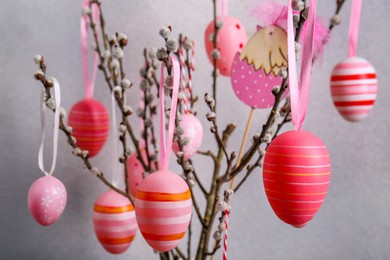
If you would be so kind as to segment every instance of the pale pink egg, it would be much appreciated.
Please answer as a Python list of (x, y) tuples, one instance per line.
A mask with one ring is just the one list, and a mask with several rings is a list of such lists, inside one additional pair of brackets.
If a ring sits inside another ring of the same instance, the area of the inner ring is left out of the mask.
[[(218, 23), (222, 23), (223, 24), (222, 28), (218, 30), (217, 37), (217, 48), (220, 53), (220, 57), (217, 61), (217, 67), (222, 75), (226, 76), (230, 76), (232, 63), (236, 52), (240, 52), (247, 42), (247, 35), (244, 27), (242, 23), (237, 19), (233, 17), (229, 16), (218, 16), (217, 19)], [(213, 63), (213, 58), (211, 57), (211, 53), (214, 48), (213, 43), (214, 25), (214, 21), (211, 21), (207, 27), (205, 33), (205, 43), (207, 55), (211, 63)]]
[(67, 200), (67, 193), (65, 187), (61, 181), (56, 178), (52, 176), (44, 176), (35, 181), (31, 186), (28, 193), (28, 206), (30, 211), (32, 215), (38, 223), (44, 226), (48, 226), (52, 224), (58, 220), (62, 214), (65, 208)]
[[(197, 152), (200, 147), (202, 143), (203, 135), (203, 128), (201, 123), (197, 117), (190, 113), (187, 113), (182, 116), (182, 120), (180, 121), (179, 125), (183, 128), (184, 132), (181, 138), (187, 138), (188, 142), (183, 147), (183, 157), (187, 160), (193, 156)], [(177, 142), (174, 142), (172, 146), (173, 151), (176, 153), (179, 151), (179, 146)]]
[(334, 105), (343, 118), (351, 122), (355, 122), (360, 121), (366, 117), (371, 110), (375, 102), (377, 94), (378, 86), (377, 78), (375, 70), (371, 64), (365, 59), (357, 57), (349, 57), (336, 65), (332, 72), (331, 79), (331, 93)]
[(135, 201), (137, 222), (140, 230), (147, 243), (154, 249), (160, 252), (168, 251), (175, 248), (186, 233), (191, 218), (192, 206), (191, 193), (187, 184), (181, 177), (167, 170), (160, 170), (150, 175), (142, 181), (138, 188)]
[(101, 195), (95, 202), (93, 212), (93, 221), (95, 233), (99, 241), (107, 251), (113, 254), (118, 254), (122, 253), (128, 249), (135, 237), (138, 228), (137, 227), (134, 208), (128, 198), (118, 193), (113, 190), (109, 190)]

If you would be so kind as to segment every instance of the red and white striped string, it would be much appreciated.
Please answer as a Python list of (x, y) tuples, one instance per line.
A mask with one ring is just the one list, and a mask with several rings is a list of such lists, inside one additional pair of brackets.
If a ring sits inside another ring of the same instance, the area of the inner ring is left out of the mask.
[(228, 227), (229, 215), (230, 213), (228, 209), (226, 209), (224, 216), (224, 221), (225, 229), (224, 236), (223, 253), (223, 260), (227, 260), (227, 251), (228, 235)]
[[(194, 48), (194, 41), (191, 41), (191, 52), (189, 62), (188, 80), (186, 80), (186, 72), (187, 66), (184, 55), (184, 49), (182, 48), (179, 49), (179, 58), (182, 69), (181, 72), (181, 92), (183, 96), (182, 102), (183, 100), (184, 108), (185, 112), (189, 112), (191, 110), (192, 92), (192, 86), (193, 72), (195, 67), (194, 64), (194, 57), (195, 53)], [(182, 40), (182, 46), (187, 39), (187, 38), (186, 38)]]
[(190, 110), (190, 104), (188, 104), (188, 99), (186, 96), (186, 75), (185, 71), (186, 69), (186, 65), (184, 57), (184, 52), (183, 47), (180, 47), (179, 50), (179, 59), (181, 67), (181, 88), (182, 100), (184, 107), (185, 114), (186, 112), (187, 114)]

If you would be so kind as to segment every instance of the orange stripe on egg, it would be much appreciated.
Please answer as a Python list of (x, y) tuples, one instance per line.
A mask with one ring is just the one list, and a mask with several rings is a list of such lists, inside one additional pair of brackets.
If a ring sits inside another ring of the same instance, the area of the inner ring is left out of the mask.
[(189, 189), (186, 192), (177, 194), (162, 193), (156, 192), (151, 192), (137, 191), (136, 194), (136, 198), (138, 199), (150, 201), (178, 201), (187, 200), (191, 198), (191, 193)]
[(134, 235), (132, 236), (121, 238), (114, 238), (102, 237), (98, 237), (98, 240), (103, 244), (123, 244), (132, 242), (134, 240), (135, 236)]
[(129, 204), (131, 205), (120, 207), (115, 207), (103, 206), (96, 204), (94, 206), (94, 211), (100, 213), (116, 214), (121, 213), (132, 211), (134, 210), (134, 209), (133, 205)]
[(306, 177), (315, 176), (321, 176), (330, 175), (331, 173), (332, 172), (318, 173), (296, 173), (282, 172), (278, 172), (264, 169), (263, 172), (267, 173), (276, 174), (292, 176), (308, 176)]
[(185, 233), (184, 231), (183, 233), (167, 235), (160, 235), (152, 234), (142, 233), (143, 237), (147, 240), (161, 241), (165, 241), (178, 240), (184, 237)]

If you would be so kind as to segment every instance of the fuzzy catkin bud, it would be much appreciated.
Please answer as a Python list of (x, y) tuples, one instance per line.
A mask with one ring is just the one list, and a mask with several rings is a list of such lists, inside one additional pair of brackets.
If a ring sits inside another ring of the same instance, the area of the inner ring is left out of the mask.
[(206, 116), (208, 121), (214, 121), (216, 117), (216, 114), (213, 112), (211, 111), (207, 113)]
[(111, 57), (111, 53), (110, 50), (104, 50), (102, 54), (102, 57), (106, 59), (110, 58)]
[(56, 101), (53, 99), (51, 98), (46, 101), (46, 105), (52, 110), (55, 110), (56, 106)]
[(34, 62), (38, 65), (40, 65), (43, 60), (43, 56), (41, 55), (35, 55), (34, 58)]
[(115, 45), (112, 50), (112, 54), (115, 58), (120, 59), (122, 59), (124, 55), (124, 53), (122, 49), (123, 48), (118, 47), (120, 46)]
[(157, 57), (157, 48), (150, 48), (148, 52), (149, 57), (152, 59), (156, 59)]
[(43, 71), (39, 70), (34, 74), (35, 79), (40, 80), (44, 80), (44, 75)]
[(172, 27), (170, 26), (163, 26), (165, 27), (161, 27), (159, 31), (160, 36), (161, 36), (165, 39), (167, 39), (169, 36), (172, 30)]
[(292, 7), (294, 10), (301, 11), (305, 8), (305, 3), (301, 0), (294, 0), (292, 3)]
[(217, 207), (216, 207), (218, 211), (225, 211), (228, 207), (227, 203), (224, 201), (220, 201), (217, 203)]
[(214, 59), (219, 59), (221, 55), (220, 56), (220, 52), (216, 49), (213, 49), (211, 53), (211, 57)]
[(133, 112), (132, 108), (129, 106), (125, 106), (124, 109), (124, 114), (127, 116), (131, 115)]
[(167, 50), (172, 52), (176, 52), (178, 48), (178, 45), (177, 40), (172, 38), (173, 39), (168, 39), (166, 42), (166, 46)]
[(174, 77), (172, 75), (168, 75), (165, 80), (165, 85), (168, 89), (172, 89), (174, 84)]
[(125, 89), (130, 88), (131, 84), (130, 80), (126, 78), (124, 78), (121, 83), (121, 84), (124, 90)]
[(191, 50), (192, 48), (192, 40), (188, 39), (190, 38), (185, 38), (185, 40), (183, 44), (184, 49), (187, 50)]
[(122, 97), (122, 90), (120, 86), (115, 86), (113, 89), (115, 95), (120, 98)]
[(118, 33), (117, 36), (117, 40), (120, 46), (123, 47), (127, 45), (128, 41), (127, 35), (123, 33)]
[(164, 49), (166, 48), (159, 48), (157, 51), (156, 55), (158, 60), (162, 61), (168, 59), (168, 55), (166, 50)]
[(341, 19), (339, 15), (334, 15), (330, 20), (331, 25), (336, 26), (340, 24), (341, 23)]

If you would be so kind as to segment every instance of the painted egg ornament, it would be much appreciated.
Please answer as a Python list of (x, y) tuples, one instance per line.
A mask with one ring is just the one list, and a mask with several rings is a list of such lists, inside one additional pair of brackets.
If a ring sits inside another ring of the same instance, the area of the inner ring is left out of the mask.
[(329, 153), (324, 143), (317, 136), (305, 131), (289, 131), (282, 134), (273, 140), (266, 151), (263, 168), (263, 179), (266, 195), (271, 206), (276, 215), (284, 222), (298, 228), (305, 226), (314, 216), (322, 205), (327, 193), (331, 174)]
[[(128, 184), (130, 193), (132, 197), (134, 197), (136, 193), (136, 191), (139, 185), (142, 181), (143, 179), (143, 175), (145, 171), (141, 163), (138, 159), (138, 155), (137, 152), (133, 152), (135, 153), (131, 154), (127, 161), (128, 169)], [(140, 151), (144, 162), (148, 162), (147, 161), (146, 151), (145, 148), (141, 148)]]
[(272, 93), (272, 88), (281, 86), (282, 79), (279, 75), (280, 71), (283, 67), (287, 67), (287, 35), (283, 28), (275, 25), (264, 27), (258, 27), (258, 31), (254, 34), (247, 44), (243, 49), (241, 53), (236, 53), (233, 62), (231, 74), (231, 81), (234, 92), (242, 102), (253, 108), (267, 108), (273, 106), (275, 97)]
[(124, 252), (128, 249), (135, 237), (137, 230), (137, 226), (134, 208), (129, 199), (113, 190), (109, 190), (101, 195), (95, 202), (93, 212), (93, 222), (95, 233), (99, 241), (107, 251), (113, 254), (120, 254)]
[(77, 145), (83, 150), (89, 150), (89, 156), (92, 157), (98, 154), (103, 147), (108, 138), (110, 121), (109, 123), (109, 115), (105, 107), (98, 101), (92, 98), (87, 98), (76, 103), (71, 109), (69, 114), (68, 125), (73, 128), (73, 135), (77, 140)]
[(54, 177), (49, 175), (40, 178), (33, 183), (30, 188), (28, 194), (28, 206), (31, 213), (34, 218), (37, 222), (43, 226), (48, 226), (54, 223), (59, 219), (63, 212), (65, 208), (67, 200), (67, 193), (65, 187), (61, 181)]
[[(240, 52), (247, 42), (247, 35), (244, 27), (242, 23), (237, 19), (231, 16), (217, 16), (217, 23), (221, 23), (222, 27), (218, 30), (217, 35), (217, 48), (220, 54), (220, 57), (217, 61), (217, 67), (222, 75), (226, 76), (230, 76), (232, 64), (234, 57), (237, 52)], [(211, 63), (213, 63), (213, 58), (210, 56), (214, 48), (213, 44), (214, 28), (214, 21), (211, 21), (207, 27), (205, 33), (205, 43), (207, 55)]]
[(377, 94), (377, 78), (375, 70), (371, 64), (364, 59), (354, 56), (356, 57), (349, 57), (336, 65), (332, 72), (331, 79), (331, 94), (333, 102), (341, 116), (348, 121), (353, 122), (361, 121), (366, 117), (374, 105)]
[(160, 252), (168, 251), (175, 248), (184, 236), (189, 224), (191, 218), (192, 206), (191, 194), (188, 186), (182, 178), (175, 174), (167, 170), (160, 170), (150, 175), (142, 181), (138, 188), (135, 201), (137, 222), (140, 230), (147, 243), (154, 249)]
[[(181, 138), (187, 138), (188, 140), (187, 144), (183, 145), (183, 155), (185, 160), (189, 159), (197, 152), (200, 147), (202, 143), (203, 135), (203, 128), (201, 123), (197, 117), (190, 113), (187, 113), (182, 116), (182, 119), (179, 124), (183, 128), (184, 132)], [(172, 148), (176, 154), (179, 150), (179, 146), (177, 142), (174, 142)]]

